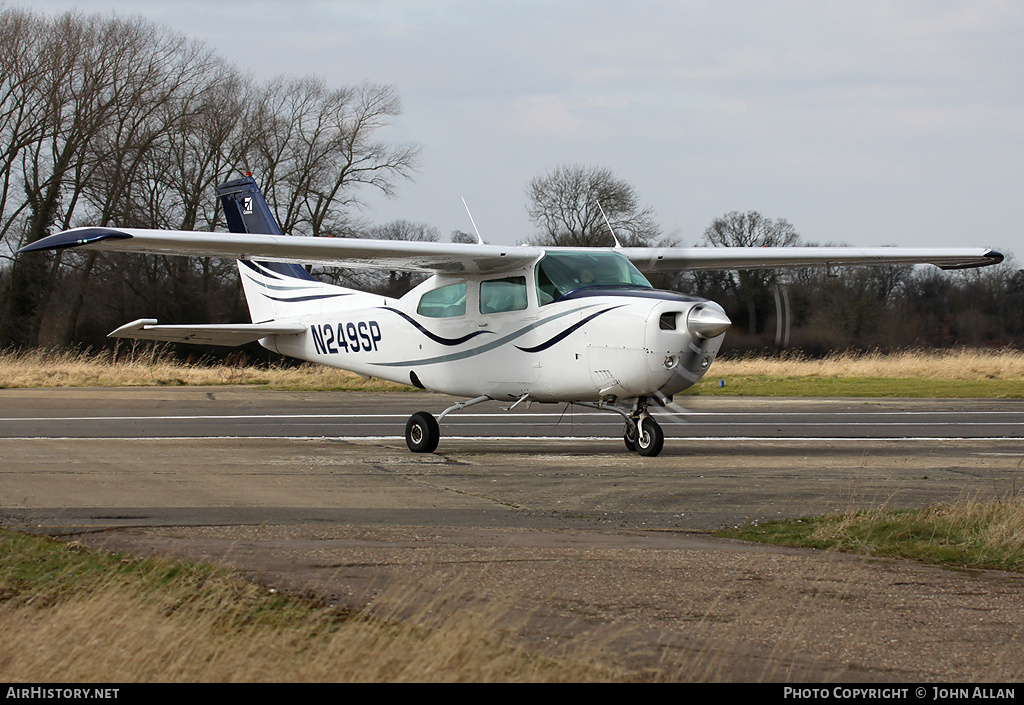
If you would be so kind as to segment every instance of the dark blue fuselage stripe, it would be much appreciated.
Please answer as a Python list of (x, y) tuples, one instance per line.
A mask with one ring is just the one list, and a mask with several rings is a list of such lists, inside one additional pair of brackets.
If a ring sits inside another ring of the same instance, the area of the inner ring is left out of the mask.
[(595, 318), (603, 314), (621, 307), (622, 306), (617, 306), (595, 312), (544, 342), (535, 346), (527, 348), (516, 346), (515, 347), (523, 352), (532, 353), (540, 352), (549, 348), (556, 344)]
[(273, 273), (274, 272), (264, 271), (258, 264), (248, 260), (237, 260), (250, 269), (263, 276), (275, 279), (281, 279), (281, 277)]
[(287, 298), (283, 298), (271, 296), (262, 292), (260, 292), (264, 297), (274, 301), (290, 303), (291, 302), (301, 302), (326, 299), (347, 296), (351, 294), (345, 293), (324, 294)]
[[(499, 347), (520, 337), (528, 332), (562, 317), (579, 312), (579, 309), (574, 308), (550, 316), (540, 321), (536, 321), (500, 338), (491, 340), (470, 350), (427, 358), (387, 363), (371, 363), (381, 367), (406, 367), (417, 365), (435, 364), (459, 360), (476, 356)], [(383, 307), (387, 310), (395, 310), (389, 308)]]
[(390, 307), (379, 307), (384, 310), (392, 312), (402, 317), (418, 329), (422, 333), (435, 342), (448, 346), (453, 346), (461, 344), (479, 335), (487, 333), (494, 334), (493, 331), (476, 331), (461, 337), (452, 339), (442, 337), (431, 332), (405, 313)]

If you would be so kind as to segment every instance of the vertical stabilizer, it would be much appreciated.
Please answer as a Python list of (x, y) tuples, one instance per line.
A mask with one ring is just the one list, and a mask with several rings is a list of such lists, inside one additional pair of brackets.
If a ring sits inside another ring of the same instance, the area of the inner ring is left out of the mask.
[(230, 233), (241, 233), (283, 235), (281, 230), (270, 210), (266, 201), (252, 176), (248, 176), (218, 185), (216, 190), (224, 208)]
[[(324, 300), (347, 296), (354, 292), (319, 282), (299, 264), (274, 262), (257, 262), (239, 259), (238, 268), (253, 323), (261, 323), (295, 317), (315, 311)], [(230, 233), (284, 235), (254, 179), (250, 176), (217, 185), (216, 190), (222, 202)]]

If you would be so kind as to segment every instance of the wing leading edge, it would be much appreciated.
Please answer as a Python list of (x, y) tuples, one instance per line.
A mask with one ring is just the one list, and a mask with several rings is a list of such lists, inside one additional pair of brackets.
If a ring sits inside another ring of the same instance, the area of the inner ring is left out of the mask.
[(490, 274), (521, 268), (539, 259), (547, 249), (562, 251), (589, 251), (605, 249), (623, 254), (642, 271), (681, 270), (713, 270), (831, 266), (870, 266), (898, 264), (932, 264), (948, 270), (988, 266), (1003, 261), (1003, 255), (988, 248), (802, 247), (556, 248), (447, 243), (180, 231), (87, 227), (60, 232), (23, 247), (19, 252), (67, 248), (169, 255), (213, 256), (286, 262), (310, 263), (359, 268), (389, 269), (448, 274)]
[(707, 270), (793, 268), (820, 266), (871, 266), (901, 264), (932, 264), (944, 269), (961, 269), (988, 266), (1003, 261), (1003, 254), (987, 248), (911, 248), (889, 247), (864, 248), (846, 247), (694, 247), (690, 248), (621, 248), (617, 250), (628, 258), (641, 271), (682, 270)]
[(69, 230), (44, 238), (22, 248), (19, 252), (67, 248), (151, 254), (227, 257), (241, 259), (320, 264), (337, 266), (455, 274), (485, 274), (524, 267), (544, 254), (541, 248), (468, 244), (250, 234), (87, 227)]

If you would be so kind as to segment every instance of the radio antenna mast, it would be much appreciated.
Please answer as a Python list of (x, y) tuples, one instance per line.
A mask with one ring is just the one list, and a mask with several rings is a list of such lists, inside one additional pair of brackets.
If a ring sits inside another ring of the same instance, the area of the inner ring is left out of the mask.
[(462, 197), (462, 201), (472, 224), (478, 240), (478, 244), (485, 244), (482, 238), (471, 213), (467, 203), (464, 197)]
[(615, 243), (615, 249), (620, 249), (621, 245), (608, 218), (603, 209), (603, 208), (598, 200), (597, 204)]

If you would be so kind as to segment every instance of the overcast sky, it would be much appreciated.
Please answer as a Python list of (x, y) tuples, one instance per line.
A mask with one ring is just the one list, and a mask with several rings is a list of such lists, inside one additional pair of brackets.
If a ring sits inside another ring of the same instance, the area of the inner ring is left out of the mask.
[(405, 111), (386, 135), (395, 141), (422, 145), (422, 169), (392, 200), (371, 199), (375, 223), (401, 218), (434, 224), (446, 237), (455, 229), (472, 231), (461, 200), (464, 196), (486, 241), (498, 243), (520, 242), (533, 231), (524, 211), (527, 180), (564, 163), (604, 166), (634, 185), (668, 234), (695, 245), (712, 219), (730, 211), (757, 210), (767, 217), (788, 219), (807, 242), (862, 245), (947, 246), (980, 245), (1020, 253), (1024, 228), (1024, 3), (1014, 1), (924, 2), (701, 1), (627, 2), (537, 0), (387, 2), (218, 0), (151, 2), (120, 0), (32, 0), (34, 10), (56, 13), (76, 6), (83, 11), (142, 16), (204, 41), (232, 62), (258, 76), (319, 74), (338, 86), (368, 81), (395, 84)]

